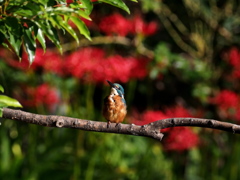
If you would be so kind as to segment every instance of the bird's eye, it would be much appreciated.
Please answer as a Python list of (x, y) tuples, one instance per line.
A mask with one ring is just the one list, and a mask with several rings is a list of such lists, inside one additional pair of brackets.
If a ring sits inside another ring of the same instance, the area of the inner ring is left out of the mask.
[(116, 85), (115, 87), (118, 89), (119, 89), (119, 86)]

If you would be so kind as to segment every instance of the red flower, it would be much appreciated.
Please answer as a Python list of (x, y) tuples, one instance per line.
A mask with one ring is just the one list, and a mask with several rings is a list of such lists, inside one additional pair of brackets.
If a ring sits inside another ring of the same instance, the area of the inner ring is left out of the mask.
[(23, 70), (27, 70), (31, 69), (35, 70), (38, 69), (42, 69), (46, 71), (47, 72), (54, 72), (58, 74), (63, 74), (62, 67), (62, 60), (59, 54), (54, 52), (55, 51), (47, 51), (44, 53), (45, 52), (41, 49), (39, 47), (36, 51), (35, 58), (32, 64), (30, 66), (27, 53), (24, 53), (22, 57), (22, 60), (20, 61), (13, 59), (6, 59), (7, 63), (12, 66)]
[[(23, 106), (28, 107), (34, 107), (43, 106), (47, 106), (49, 110), (53, 110), (53, 109), (60, 100), (59, 96), (56, 89), (52, 87), (51, 87), (47, 84), (43, 84), (37, 87), (26, 87), (22, 86), (20, 91), (19, 90), (17, 95), (16, 93), (16, 98), (20, 101)], [(19, 92), (21, 91), (22, 89), (22, 92)]]
[(229, 56), (228, 58), (229, 62), (232, 66), (238, 66), (239, 68), (240, 64), (240, 52), (236, 47), (232, 47), (234, 48), (230, 49), (229, 53), (228, 57)]
[(125, 36), (129, 33), (131, 26), (131, 22), (124, 18), (121, 14), (116, 13), (109, 16), (105, 17), (101, 20), (101, 21), (99, 25), (100, 30), (107, 34), (108, 35), (116, 35)]
[(186, 109), (182, 106), (178, 106), (180, 105), (174, 107), (168, 108), (165, 110), (165, 114), (170, 118), (179, 117), (192, 117), (192, 114)]
[(139, 59), (131, 58), (131, 61), (134, 63), (132, 64), (131, 77), (134, 78), (141, 79), (147, 76), (148, 72), (147, 73), (147, 68), (146, 68), (149, 61), (149, 60), (141, 58)]
[(100, 62), (104, 59), (105, 53), (103, 50), (96, 48), (84, 48), (74, 52), (68, 56), (67, 55), (66, 62), (66, 71), (74, 76), (78, 78), (83, 78), (87, 79), (93, 69), (97, 68), (98, 62)]
[(214, 97), (210, 99), (210, 103), (217, 105), (218, 112), (221, 118), (224, 119), (228, 118), (231, 119), (236, 120), (240, 120), (240, 113), (239, 108), (240, 110), (240, 104), (239, 99), (240, 101), (240, 96), (234, 92), (233, 92), (229, 90), (223, 90)]
[(193, 132), (189, 127), (174, 127), (176, 128), (172, 128), (169, 132), (167, 136), (164, 140), (163, 142), (164, 148), (165, 150), (174, 151), (181, 151), (188, 150), (192, 148), (197, 146), (199, 143), (199, 139), (198, 135)]
[(67, 72), (72, 75), (76, 77), (84, 80), (90, 82), (105, 82), (107, 79), (114, 82), (118, 81), (121, 82), (127, 82), (131, 78), (144, 78), (147, 74), (146, 65), (147, 61), (142, 59), (138, 59), (130, 57), (124, 57), (117, 55), (106, 57), (104, 51), (100, 49), (94, 48), (84, 48), (71, 54), (66, 58), (66, 62)]
[(214, 97), (215, 98), (210, 99), (210, 102), (219, 106), (220, 108), (225, 110), (229, 108), (233, 108), (237, 107), (239, 100), (239, 98), (237, 94), (229, 90), (224, 90), (222, 91)]
[[(167, 119), (169, 117), (167, 116), (163, 113), (164, 112), (158, 111), (148, 110), (146, 111), (141, 115), (137, 118), (140, 118), (138, 119), (133, 120), (133, 123), (139, 125), (143, 125), (148, 124), (155, 121), (163, 119)], [(136, 112), (135, 114), (137, 114)]]
[(233, 69), (232, 73), (231, 74), (232, 77), (235, 78), (240, 79), (240, 66), (239, 69)]
[(166, 109), (164, 112), (160, 111), (147, 110), (146, 112), (145, 112), (140, 116), (141, 118), (133, 120), (133, 122), (139, 125), (142, 125), (150, 123), (158, 120), (170, 118), (179, 117), (192, 117), (191, 113), (189, 113), (189, 111), (183, 107), (181, 106), (174, 106), (176, 107), (171, 107)]
[(145, 23), (142, 18), (138, 15), (135, 17), (134, 17), (132, 25), (132, 33), (142, 34), (146, 36), (152, 35), (156, 33), (157, 29), (157, 23), (153, 21), (149, 23)]
[(116, 13), (114, 14), (103, 18), (99, 25), (101, 31), (102, 31), (108, 35), (112, 35), (114, 34), (122, 36), (125, 36), (130, 33), (136, 34), (142, 34), (146, 36), (152, 35), (155, 33), (156, 33), (158, 27), (157, 23), (153, 21), (149, 23), (144, 22), (142, 18), (138, 15), (133, 18), (133, 20), (127, 19), (126, 19), (121, 15)]
[[(190, 149), (198, 145), (199, 143), (199, 139), (198, 135), (193, 132), (190, 127), (176, 127), (172, 128), (169, 128), (161, 130), (161, 132), (166, 133), (167, 133), (167, 135), (164, 141), (164, 149), (167, 150), (181, 151)], [(177, 107), (172, 107), (165, 110), (165, 113), (161, 111), (155, 111), (149, 110), (140, 115), (138, 114), (140, 113), (134, 113), (133, 116), (133, 123), (139, 125), (144, 125), (158, 120), (177, 117), (192, 117), (191, 113), (181, 106), (175, 106)]]
[(39, 86), (35, 89), (34, 99), (36, 106), (43, 105), (49, 106), (47, 107), (50, 109), (52, 109), (54, 105), (56, 105), (59, 101), (59, 97), (57, 93), (56, 89), (55, 89), (51, 87), (47, 84), (43, 84)]
[(125, 82), (129, 81), (130, 78), (141, 78), (145, 77), (147, 73), (145, 63), (146, 65), (146, 61), (139, 60), (131, 57), (123, 57), (119, 55), (114, 55), (116, 56), (111, 56), (101, 61), (92, 71), (92, 75), (93, 81), (100, 82), (105, 82), (106, 78), (113, 82), (119, 81), (121, 82)]

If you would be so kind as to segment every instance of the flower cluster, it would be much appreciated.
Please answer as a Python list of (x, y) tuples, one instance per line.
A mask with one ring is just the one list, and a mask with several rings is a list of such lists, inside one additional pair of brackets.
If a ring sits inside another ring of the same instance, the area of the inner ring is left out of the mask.
[(109, 35), (116, 35), (125, 36), (129, 34), (133, 34), (133, 35), (137, 34), (141, 34), (145, 36), (149, 36), (155, 34), (157, 30), (158, 26), (156, 22), (154, 21), (152, 21), (149, 23), (144, 22), (142, 18), (138, 15), (137, 15), (132, 19), (127, 19), (120, 14), (118, 13), (114, 13), (113, 15), (107, 16), (103, 18), (102, 19), (99, 25), (100, 30), (106, 34)]
[(217, 105), (218, 111), (219, 111), (219, 115), (224, 119), (228, 118), (240, 121), (240, 96), (234, 92), (229, 90), (222, 90), (222, 91), (218, 93), (215, 97), (211, 98), (210, 99), (210, 103)]
[(24, 107), (33, 107), (46, 106), (51, 112), (55, 107), (58, 102), (59, 104), (60, 99), (56, 89), (52, 87), (47, 84), (42, 84), (36, 87), (22, 87), (22, 93), (24, 93), (24, 96), (23, 94), (19, 95), (19, 94), (16, 95), (18, 100), (19, 100)]
[(34, 61), (31, 65), (27, 59), (27, 55), (28, 54), (24, 53), (21, 61), (17, 61), (16, 59), (9, 59), (6, 57), (5, 59), (8, 64), (16, 68), (23, 70), (41, 70), (44, 72), (52, 72), (62, 76), (73, 76), (78, 78), (86, 82), (97, 82), (95, 83), (104, 82), (107, 78), (111, 81), (127, 82), (130, 78), (140, 79), (146, 77), (147, 73), (147, 66), (148, 60), (143, 58), (125, 57), (118, 55), (107, 56), (104, 50), (99, 48), (89, 48), (83, 48), (70, 54), (68, 54), (63, 58), (58, 54), (54, 52), (49, 50), (44, 53), (42, 49), (37, 49), (36, 53), (36, 57)]
[(114, 82), (116, 81), (123, 82), (127, 82), (131, 78), (144, 78), (147, 74), (146, 66), (148, 61), (144, 59), (138, 59), (131, 57), (123, 57), (119, 55), (107, 56), (103, 50), (98, 48), (83, 48), (69, 55), (66, 59), (66, 71), (71, 75), (89, 82), (103, 82), (107, 79)]
[(53, 51), (49, 51), (49, 50), (45, 52), (40, 48), (39, 48), (36, 50), (35, 59), (31, 65), (29, 64), (27, 53), (23, 53), (22, 59), (23, 60), (19, 61), (15, 59), (10, 59), (6, 57), (5, 61), (6, 60), (8, 64), (16, 68), (23, 70), (28, 70), (32, 69), (35, 70), (39, 70), (41, 69), (47, 72), (53, 72), (60, 75), (64, 72), (62, 70), (63, 66), (63, 62), (61, 57), (58, 53)]
[[(172, 128), (168, 128), (161, 131), (167, 133), (167, 137), (165, 139), (163, 143), (164, 147), (165, 150), (174, 151), (182, 151), (190, 149), (197, 146), (199, 143), (199, 139), (198, 135), (193, 132), (191, 128), (187, 127), (176, 127)], [(148, 124), (148, 123), (163, 119), (169, 118), (180, 117), (192, 117), (191, 113), (183, 107), (181, 106), (177, 106), (175, 107), (167, 108), (164, 112), (160, 111), (155, 111), (149, 110), (138, 116), (138, 119), (133, 119), (133, 123), (140, 125)]]
[(233, 68), (231, 75), (231, 77), (238, 79), (240, 79), (240, 50), (238, 48), (234, 47), (230, 49), (227, 55), (227, 59), (229, 63)]
[(199, 139), (198, 135), (193, 132), (191, 128), (187, 127), (174, 127), (168, 134), (168, 136), (164, 142), (164, 146), (165, 150), (176, 151), (182, 151), (190, 149), (197, 146), (199, 143)]

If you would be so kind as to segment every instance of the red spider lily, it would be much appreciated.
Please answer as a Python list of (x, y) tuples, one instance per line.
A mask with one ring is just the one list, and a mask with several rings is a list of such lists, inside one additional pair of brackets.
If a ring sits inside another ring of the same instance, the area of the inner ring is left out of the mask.
[(234, 48), (230, 49), (228, 56), (228, 57), (229, 62), (232, 66), (237, 67), (235, 66), (240, 67), (240, 53), (239, 49), (235, 48), (237, 47), (232, 47)]
[(125, 18), (120, 14), (116, 13), (115, 13), (111, 15), (103, 18), (100, 23), (99, 26), (100, 30), (106, 34), (109, 35), (115, 35), (126, 36), (130, 31), (132, 24), (130, 21)]
[(152, 21), (149, 23), (144, 22), (142, 18), (138, 15), (134, 17), (132, 25), (132, 33), (134, 34), (138, 33), (136, 34), (142, 34), (146, 36), (149, 36), (155, 34), (157, 30), (158, 26), (156, 22)]
[[(148, 110), (146, 111), (138, 117), (140, 119), (134, 119), (133, 123), (139, 125), (143, 125), (148, 124), (155, 121), (163, 119), (167, 119), (169, 117), (165, 115), (166, 114), (161, 111), (158, 111)], [(135, 114), (137, 114), (136, 112)]]
[[(161, 132), (166, 133), (167, 133), (167, 135), (163, 143), (165, 151), (166, 150), (181, 151), (190, 149), (198, 145), (199, 143), (199, 139), (198, 135), (193, 132), (191, 128), (185, 127), (175, 127), (173, 128), (169, 128), (161, 130)], [(192, 117), (191, 113), (183, 107), (181, 106), (177, 106), (175, 107), (168, 108), (164, 111), (166, 112), (159, 111), (155, 111), (149, 110), (145, 112), (141, 115), (139, 115), (137, 120), (135, 119), (134, 118), (133, 123), (140, 125), (148, 124), (155, 121), (163, 119), (178, 117)]]
[(35, 70), (38, 69), (42, 69), (47, 72), (54, 72), (58, 74), (63, 74), (62, 67), (62, 60), (60, 55), (59, 54), (49, 50), (44, 53), (45, 52), (41, 49), (39, 47), (36, 51), (35, 59), (31, 65), (30, 64), (28, 60), (28, 57), (26, 53), (23, 54), (22, 59), (23, 60), (19, 61), (14, 59), (7, 59), (6, 57), (6, 62), (10, 65), (16, 68), (23, 70), (27, 70), (31, 69)]
[(96, 48), (84, 48), (69, 55), (66, 59), (67, 68), (67, 72), (71, 75), (89, 82), (93, 82), (102, 83), (107, 79), (114, 82), (118, 81), (123, 82), (127, 82), (131, 78), (144, 78), (147, 74), (146, 65), (147, 61), (143, 59), (138, 59), (130, 57), (124, 57), (117, 55), (106, 57), (106, 56), (103, 50)]
[(17, 95), (17, 99), (26, 107), (30, 107), (47, 106), (48, 110), (53, 110), (53, 109), (56, 105), (56, 104), (60, 102), (60, 99), (58, 94), (55, 88), (52, 87), (47, 84), (43, 84), (37, 87), (24, 87), (22, 88), (24, 95)]
[(90, 72), (95, 68), (98, 68), (95, 66), (98, 66), (98, 62), (100, 62), (104, 59), (105, 55), (105, 53), (102, 49), (94, 48), (84, 48), (74, 52), (68, 56), (66, 58), (66, 69), (68, 73), (78, 78), (84, 79), (88, 78)]
[(177, 151), (182, 152), (180, 151), (188, 150), (199, 145), (199, 138), (197, 134), (192, 131), (193, 130), (188, 127), (174, 127), (176, 128), (172, 128), (169, 132), (166, 138), (163, 142), (164, 148), (165, 150), (172, 151)]
[(50, 109), (59, 102), (59, 97), (57, 93), (56, 89), (55, 89), (51, 87), (47, 84), (43, 84), (39, 86), (35, 89), (34, 99), (36, 104), (36, 106), (42, 105), (46, 105)]
[(229, 90), (223, 90), (220, 92), (214, 97), (209, 100), (209, 102), (216, 105), (218, 110), (219, 115), (224, 119), (228, 118), (229, 119), (238, 120), (236, 121), (240, 120), (240, 113), (239, 108), (240, 110), (240, 104), (239, 99), (240, 101), (240, 96), (234, 92)]
[(210, 103), (215, 104), (221, 109), (224, 110), (231, 108), (236, 108), (239, 104), (239, 98), (237, 94), (236, 93), (229, 90), (223, 90), (214, 97), (210, 99)]
[(129, 57), (125, 57), (127, 58), (117, 55), (113, 56), (111, 56), (100, 62), (99, 61), (99, 66), (97, 66), (93, 69), (92, 73), (93, 81), (100, 82), (105, 82), (106, 79), (109, 79), (110, 81), (117, 82), (115, 81), (125, 82), (129, 81), (130, 78), (141, 78), (145, 77), (147, 73), (146, 70), (145, 61), (139, 60), (135, 58)]
[(144, 112), (141, 116), (141, 118), (133, 121), (136, 124), (142, 125), (150, 123), (158, 120), (170, 118), (179, 117), (192, 117), (191, 113), (188, 110), (181, 106), (176, 106), (174, 107), (166, 108), (165, 111), (158, 111), (148, 110)]
[(155, 33), (156, 33), (158, 27), (157, 23), (153, 21), (149, 23), (144, 22), (142, 18), (138, 15), (133, 18), (133, 20), (129, 19), (127, 19), (120, 14), (116, 13), (114, 14), (103, 18), (99, 25), (101, 31), (108, 35), (116, 35), (125, 36), (131, 33), (132, 34), (141, 34), (147, 36), (152, 35)]

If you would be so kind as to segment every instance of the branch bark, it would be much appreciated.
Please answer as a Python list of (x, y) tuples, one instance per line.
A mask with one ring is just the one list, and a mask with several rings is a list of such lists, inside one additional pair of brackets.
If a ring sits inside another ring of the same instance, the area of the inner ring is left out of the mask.
[(68, 117), (52, 115), (41, 115), (7, 108), (3, 108), (3, 118), (15, 120), (19, 121), (38, 125), (51, 127), (66, 128), (74, 128), (82, 130), (91, 131), (110, 133), (126, 134), (128, 135), (143, 136), (150, 137), (161, 141), (164, 135), (159, 131), (162, 129), (171, 127), (184, 126), (188, 126), (203, 127), (221, 130), (240, 134), (240, 126), (236, 124), (209, 119), (193, 118), (172, 118), (160, 120), (142, 126), (131, 124), (119, 124), (111, 123), (108, 127), (107, 122), (103, 122), (87, 120)]

